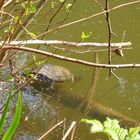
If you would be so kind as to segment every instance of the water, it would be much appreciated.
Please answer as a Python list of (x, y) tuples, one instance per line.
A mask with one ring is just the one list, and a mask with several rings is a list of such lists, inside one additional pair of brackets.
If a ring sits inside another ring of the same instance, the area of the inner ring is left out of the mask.
[[(103, 120), (106, 115), (104, 110), (99, 113), (92, 111), (88, 114), (85, 109), (81, 111), (81, 104), (83, 103), (83, 99), (87, 94), (92, 84), (93, 68), (79, 64), (58, 60), (51, 58), (42, 59), (46, 63), (56, 64), (68, 68), (78, 79), (73, 82), (71, 81), (64, 83), (56, 83), (54, 90), (49, 91), (38, 85), (25, 87), (23, 91), (24, 101), (23, 100), (24, 107), (23, 114), (23, 118), (15, 136), (13, 139), (19, 140), (24, 139), (34, 140), (38, 138), (47, 131), (59, 121), (66, 119), (66, 130), (70, 126), (71, 122), (75, 121), (79, 122), (83, 118), (95, 118)], [(118, 69), (113, 72), (119, 77), (119, 81), (112, 76), (108, 78), (108, 69), (99, 69), (99, 76), (96, 85), (96, 87), (92, 101), (96, 102), (103, 106), (110, 108), (114, 111), (119, 112), (126, 116), (138, 121), (140, 114), (138, 110), (140, 109), (139, 105), (140, 101), (139, 98), (140, 84), (139, 80), (140, 76), (139, 68), (128, 69)], [(121, 8), (110, 13), (111, 19), (112, 29), (116, 36), (117, 37), (112, 36), (112, 42), (122, 42), (122, 35), (125, 29), (126, 33), (123, 41), (131, 41), (133, 49), (129, 50), (124, 50), (124, 59), (112, 53), (112, 63), (139, 63), (139, 44), (140, 32), (139, 28), (140, 22), (139, 18), (140, 12), (140, 3), (133, 5)], [(82, 41), (81, 36), (80, 38), (82, 32), (92, 32), (92, 36), (84, 41), (101, 42), (108, 42), (108, 34), (106, 21), (104, 15), (101, 15), (96, 17), (61, 29), (47, 34), (44, 39), (64, 40), (69, 41)], [(66, 23), (83, 18), (101, 11), (101, 7), (93, 1), (87, 0), (76, 1), (76, 2), (66, 21)], [(45, 30), (45, 25), (41, 26), (38, 24), (48, 24), (48, 18), (45, 16), (50, 8), (50, 2), (48, 2), (34, 21), (35, 24), (31, 24), (29, 27), (30, 31), (38, 34)], [(47, 51), (54, 52), (58, 54), (94, 62), (94, 53), (92, 52), (83, 54), (79, 54), (68, 51), (65, 52), (46, 45), (41, 45), (40, 48)], [(89, 133), (89, 126), (82, 124), (78, 124), (76, 129), (75, 138), (77, 140), (95, 139), (100, 137), (106, 140), (105, 136), (99, 135), (93, 135)], [(41, 56), (34, 56), (31, 54), (23, 54), (25, 53), (17, 55), (18, 60), (16, 65), (24, 67), (32, 62), (33, 58), (40, 59), (44, 58)], [(65, 129), (61, 126), (45, 137), (45, 139), (55, 140), (62, 139), (63, 135), (62, 129)], [(55, 27), (57, 22), (59, 23), (65, 19), (65, 8), (63, 8), (54, 20), (51, 27)], [(107, 52), (100, 52), (98, 55), (100, 63), (107, 63)], [(110, 1), (110, 7), (119, 5), (123, 3), (121, 0)], [(70, 48), (67, 46), (60, 46), (68, 49)], [(74, 48), (74, 50), (78, 50), (81, 48)], [(125, 2), (130, 2), (130, 0), (126, 0)], [(41, 94), (47, 94), (47, 97)], [(103, 1), (100, 1), (103, 5)], [(19, 55), (22, 56), (20, 59)]]

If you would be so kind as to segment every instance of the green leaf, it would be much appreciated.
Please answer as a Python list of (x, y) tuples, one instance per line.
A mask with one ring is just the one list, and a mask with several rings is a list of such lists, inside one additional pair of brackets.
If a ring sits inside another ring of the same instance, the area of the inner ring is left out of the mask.
[(14, 79), (11, 75), (7, 75), (6, 78), (6, 80), (10, 82), (14, 81)]
[(101, 122), (97, 120), (94, 120), (93, 125), (92, 123), (91, 130), (90, 128), (91, 133), (103, 132), (104, 128)]
[(37, 60), (36, 65), (40, 65), (45, 63), (45, 61), (43, 59), (42, 61), (38, 61)]
[(51, 2), (51, 7), (52, 9), (59, 3), (56, 2)]
[(16, 106), (16, 110), (12, 121), (9, 127), (8, 128), (8, 129), (5, 133), (2, 139), (3, 140), (10, 140), (14, 133), (19, 123), (21, 116), (22, 104), (22, 100), (21, 93), (18, 93), (18, 98)]
[(113, 129), (120, 128), (119, 121), (115, 119), (111, 120), (110, 118), (107, 118), (106, 121), (105, 120), (103, 124), (105, 128), (109, 128)]
[(135, 127), (137, 128), (130, 128), (129, 131), (128, 135), (127, 140), (140, 140), (140, 135), (138, 134), (140, 130), (140, 127)]
[(115, 119), (113, 120), (109, 118), (108, 118), (104, 121), (103, 126), (100, 121), (94, 120), (83, 119), (80, 121), (88, 124), (92, 124), (91, 131), (93, 133), (101, 132), (108, 136), (109, 140), (140, 140), (140, 136), (139, 131), (140, 131), (140, 127), (132, 128), (129, 129), (129, 132), (127, 129), (123, 128), (120, 127), (119, 122), (119, 121)]
[(33, 77), (35, 75), (33, 74), (32, 74), (30, 70), (24, 70), (23, 75), (24, 77), (29, 78)]
[(113, 140), (119, 140), (119, 138), (114, 130), (106, 128), (103, 132), (104, 133), (110, 138)]
[(121, 128), (116, 128), (115, 131), (119, 139), (120, 140), (125, 140), (125, 139), (128, 134), (128, 133), (127, 129)]
[(25, 15), (28, 15), (36, 12), (36, 8), (33, 3), (32, 1), (28, 2), (24, 2), (23, 1), (22, 6), (25, 10)]
[(81, 37), (83, 40), (89, 38), (92, 34), (92, 32), (87, 32), (89, 33), (82, 32)]
[(5, 33), (13, 33), (15, 29), (15, 27), (13, 26), (9, 26), (11, 27), (6, 27), (4, 30)]
[(17, 23), (19, 21), (20, 17), (19, 16), (15, 16), (14, 18), (14, 22)]
[(91, 132), (92, 133), (103, 132), (104, 127), (103, 126), (101, 122), (95, 119), (94, 120), (82, 119), (81, 118), (81, 122), (88, 124), (91, 124), (92, 125), (90, 130)]
[(61, 4), (62, 3), (66, 0), (60, 0)]
[(72, 5), (73, 4), (69, 3), (67, 4), (66, 5), (66, 11), (69, 11), (72, 6)]
[(112, 120), (109, 118), (107, 118), (105, 122), (104, 120), (104, 124), (103, 122), (105, 128), (104, 133), (109, 136), (114, 140), (125, 140), (123, 139), (127, 136), (128, 132), (126, 129), (122, 128), (120, 128), (119, 121), (115, 119), (113, 120)]
[(88, 124), (93, 124), (94, 122), (94, 120), (85, 119), (81, 119), (80, 123), (81, 122)]
[(5, 33), (9, 33), (10, 31), (9, 27), (5, 27), (4, 30)]
[(11, 92), (10, 92), (4, 107), (0, 121), (0, 132), (1, 134), (4, 124), (4, 122), (6, 118), (6, 114), (8, 111), (9, 106), (11, 99), (12, 95)]
[(35, 39), (37, 37), (34, 33), (30, 32), (29, 31), (29, 35), (33, 38)]

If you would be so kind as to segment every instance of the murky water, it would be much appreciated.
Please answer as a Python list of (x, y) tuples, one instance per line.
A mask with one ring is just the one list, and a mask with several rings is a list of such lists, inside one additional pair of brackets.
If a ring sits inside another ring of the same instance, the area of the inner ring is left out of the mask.
[[(98, 79), (96, 82), (96, 87), (92, 101), (93, 101), (101, 105), (100, 113), (94, 110), (91, 105), (91, 110), (82, 110), (81, 105), (88, 92), (91, 87), (92, 83), (94, 68), (74, 63), (67, 62), (51, 58), (43, 59), (44, 63), (56, 64), (67, 68), (75, 75), (76, 79), (74, 82), (70, 81), (63, 83), (55, 83), (54, 89), (48, 90), (40, 85), (32, 85), (26, 87), (22, 90), (23, 96), (23, 114), (21, 123), (13, 139), (18, 140), (28, 139), (29, 140), (36, 140), (58, 122), (66, 119), (66, 131), (73, 120), (79, 122), (83, 118), (96, 118), (102, 120), (106, 115), (103, 106), (110, 108), (114, 111), (119, 112), (126, 116), (138, 121), (140, 116), (139, 109), (140, 97), (139, 99), (140, 91), (140, 73), (139, 69), (118, 69), (113, 72), (119, 77), (119, 81), (113, 77), (108, 77), (108, 69), (99, 69)], [(124, 50), (124, 59), (114, 54), (112, 56), (112, 63), (140, 63), (139, 59), (140, 23), (139, 17), (140, 13), (140, 4), (135, 4), (127, 7), (123, 7), (110, 13), (113, 32), (117, 35), (112, 37), (112, 42), (121, 42), (124, 29), (126, 33), (124, 41), (131, 41), (133, 49), (129, 50)], [(108, 42), (108, 34), (106, 21), (104, 15), (101, 15), (96, 17), (61, 29), (57, 31), (46, 34), (45, 39), (63, 40), (70, 41), (82, 41), (81, 36), (80, 38), (82, 32), (92, 32), (93, 35), (85, 41), (98, 42)], [(65, 22), (67, 23), (96, 13), (102, 11), (100, 6), (92, 0), (81, 0), (76, 2), (68, 18)], [(94, 62), (94, 52), (78, 54), (70, 51), (65, 51), (57, 50), (54, 46), (48, 47), (47, 45), (43, 45), (39, 48), (62, 55), (90, 61)], [(45, 16), (48, 9), (50, 9), (51, 5), (49, 1), (41, 12), (34, 21), (34, 24), (30, 25), (29, 30), (37, 34), (45, 30), (46, 25), (42, 26), (38, 24), (48, 24), (48, 17)], [(102, 137), (100, 138), (107, 139), (103, 136), (90, 134), (88, 125), (78, 124), (76, 128), (75, 139), (85, 140)], [(24, 67), (30, 63), (36, 57), (31, 54), (21, 52), (17, 54), (17, 66)], [(52, 140), (57, 140), (62, 139), (63, 135), (64, 126), (62, 125), (49, 134), (43, 139)], [(65, 7), (61, 11), (53, 21), (52, 27), (55, 27), (57, 23), (65, 19)], [(98, 55), (100, 63), (107, 63), (107, 52), (100, 52)], [(110, 1), (110, 6), (113, 7), (121, 4), (124, 1), (118, 0)], [(83, 50), (83, 48), (74, 48), (74, 50)], [(36, 56), (37, 59), (41, 59), (43, 56)], [(130, 0), (126, 0), (125, 2), (130, 2)], [(65, 3), (71, 2), (70, 0)], [(99, 1), (103, 4), (103, 1)], [(67, 48), (69, 47), (61, 46)]]

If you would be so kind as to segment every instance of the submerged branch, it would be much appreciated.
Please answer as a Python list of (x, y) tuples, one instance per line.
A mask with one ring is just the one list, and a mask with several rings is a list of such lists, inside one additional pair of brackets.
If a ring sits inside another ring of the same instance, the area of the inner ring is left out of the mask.
[[(35, 45), (39, 44), (50, 45), (66, 45), (79, 47), (86, 46), (92, 47), (90, 46), (101, 47), (107, 47), (108, 45), (108, 43), (104, 43), (90, 42), (71, 42), (59, 40), (26, 40), (24, 41), (15, 41), (5, 42), (6, 45), (26, 45), (30, 44), (31, 45), (35, 44)], [(130, 42), (122, 42), (124, 43), (120, 42), (122, 43), (112, 43), (110, 44), (112, 48), (113, 47), (127, 46), (131, 46), (133, 44)], [(3, 44), (3, 41), (0, 41), (0, 44)]]
[[(101, 116), (100, 120), (101, 119), (105, 119), (107, 117), (116, 118), (120, 121), (122, 125), (124, 125), (128, 127), (137, 126), (140, 124), (139, 120), (137, 120), (128, 116), (127, 115), (122, 113), (122, 112), (117, 111), (112, 108), (100, 103), (95, 101), (94, 99), (90, 104), (90, 109), (89, 107), (88, 113), (87, 115), (92, 118), (96, 116)], [(60, 103), (64, 104), (66, 106), (71, 107), (75, 109), (82, 103), (83, 103), (84, 100), (85, 102), (85, 96), (81, 96), (79, 93), (79, 95), (69, 94), (70, 95), (66, 94), (68, 95), (59, 96), (59, 99)], [(80, 112), (83, 113), (83, 110), (86, 106), (88, 102), (89, 101), (86, 101), (83, 107), (84, 108), (81, 108)], [(79, 111), (77, 110), (76, 110), (77, 112)], [(71, 102), (72, 101), (74, 102)]]

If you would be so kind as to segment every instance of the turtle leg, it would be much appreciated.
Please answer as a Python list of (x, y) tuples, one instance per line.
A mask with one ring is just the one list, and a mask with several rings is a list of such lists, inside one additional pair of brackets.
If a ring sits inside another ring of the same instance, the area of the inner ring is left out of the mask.
[(50, 87), (51, 90), (54, 90), (55, 86), (55, 81), (52, 81)]
[(53, 81), (51, 81), (50, 85), (45, 89), (48, 91), (50, 91), (55, 89), (55, 82)]

